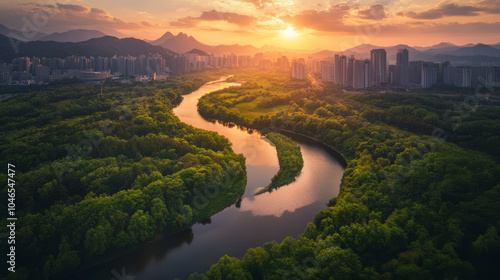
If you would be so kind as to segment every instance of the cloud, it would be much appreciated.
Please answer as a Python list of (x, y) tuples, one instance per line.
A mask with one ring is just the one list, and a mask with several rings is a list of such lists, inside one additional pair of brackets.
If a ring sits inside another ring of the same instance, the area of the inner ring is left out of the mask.
[(155, 25), (147, 21), (141, 21), (141, 24), (147, 27), (154, 27)]
[(12, 26), (23, 26), (25, 23), (20, 20), (24, 17), (29, 19), (36, 18), (46, 18), (47, 20), (43, 25), (37, 26), (41, 31), (48, 32), (59, 31), (63, 28), (64, 30), (81, 28), (86, 29), (97, 29), (103, 31), (108, 31), (109, 33), (116, 34), (115, 30), (129, 30), (140, 29), (146, 27), (162, 27), (160, 25), (146, 21), (138, 22), (132, 22), (123, 20), (112, 15), (108, 12), (100, 8), (96, 8), (74, 4), (64, 4), (60, 3), (50, 4), (27, 3), (20, 5), (21, 9), (18, 9), (13, 12), (4, 13), (0, 13), (0, 17), (6, 22), (10, 22)]
[(375, 4), (366, 9), (360, 9), (358, 13), (359, 17), (363, 19), (378, 20), (380, 20), (386, 17), (384, 6), (380, 4)]
[(494, 14), (500, 14), (500, 1), (496, 0), (485, 0), (480, 2), (479, 1), (479, 5), (485, 8), (485, 13)]
[(90, 9), (87, 7), (80, 5), (69, 4), (65, 4), (57, 3), (56, 6), (59, 9), (64, 10), (68, 10), (78, 12), (88, 12)]
[(197, 26), (199, 22), (206, 21), (225, 21), (229, 23), (235, 24), (241, 27), (245, 27), (257, 22), (258, 18), (256, 17), (244, 15), (228, 12), (221, 12), (214, 10), (209, 11), (205, 11), (198, 17), (192, 17), (190, 16), (178, 19), (178, 20), (170, 23), (170, 25), (178, 27), (193, 27)]
[(319, 31), (345, 31), (346, 27), (343, 23), (343, 18), (350, 13), (351, 7), (346, 5), (335, 5), (337, 6), (332, 6), (327, 10), (320, 11), (316, 10), (306, 10), (299, 14), (293, 15), (286, 15), (279, 18), (287, 23), (292, 25), (297, 28), (304, 27), (313, 29)]
[(100, 15), (105, 15), (109, 16), (110, 14), (106, 11), (99, 8), (91, 8), (90, 12), (93, 14)]
[(256, 7), (260, 9), (263, 8), (267, 4), (274, 4), (273, 1), (274, 0), (241, 0), (239, 1), (250, 3), (254, 5)]
[(435, 19), (452, 16), (469, 16), (467, 17), (477, 16), (483, 13), (497, 14), (500, 13), (500, 2), (497, 0), (487, 0), (480, 2), (476, 6), (469, 5), (461, 5), (453, 3), (443, 2), (439, 3), (436, 7), (420, 12), (406, 11), (408, 12), (401, 12), (396, 15), (398, 15), (416, 19), (426, 20)]

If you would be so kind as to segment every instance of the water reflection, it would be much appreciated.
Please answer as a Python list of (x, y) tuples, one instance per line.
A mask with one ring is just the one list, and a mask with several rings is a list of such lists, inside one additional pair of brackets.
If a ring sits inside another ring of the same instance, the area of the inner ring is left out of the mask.
[(151, 243), (146, 246), (111, 261), (92, 268), (71, 279), (112, 279), (110, 272), (113, 268), (118, 271), (125, 266), (127, 274), (134, 275), (136, 280), (167, 280), (177, 278), (185, 279), (192, 273), (206, 271), (225, 254), (241, 258), (249, 248), (259, 246), (266, 242), (274, 240), (280, 242), (287, 236), (297, 236), (333, 196), (337, 195), (343, 171), (342, 165), (332, 156), (325, 152), (323, 148), (311, 143), (298, 141), (303, 155), (304, 167), (296, 181), (272, 192), (254, 196), (256, 190), (269, 184), (279, 167), (275, 148), (257, 133), (250, 133), (235, 126), (230, 127), (204, 120), (197, 112), (197, 101), (203, 95), (226, 87), (238, 85), (234, 83), (215, 82), (205, 85), (191, 94), (184, 96), (184, 101), (173, 111), (182, 121), (200, 128), (215, 131), (229, 139), (235, 152), (242, 153), (246, 157), (247, 171), (247, 185), (242, 199), (234, 205), (195, 225), (190, 229)]

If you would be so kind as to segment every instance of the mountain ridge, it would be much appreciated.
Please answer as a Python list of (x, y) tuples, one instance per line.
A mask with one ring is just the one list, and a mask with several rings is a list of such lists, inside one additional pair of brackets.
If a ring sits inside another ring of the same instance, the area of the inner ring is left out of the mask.
[(4, 35), (0, 35), (0, 61), (6, 62), (10, 62), (13, 58), (26, 56), (49, 57), (57, 57), (62, 58), (73, 55), (82, 56), (101, 56), (110, 57), (115, 55), (122, 56), (132, 55), (133, 56), (145, 55), (157, 53), (161, 55), (166, 59), (176, 54), (175, 53), (160, 46), (154, 46), (142, 40), (133, 38), (125, 38), (121, 39), (111, 36), (107, 36), (90, 39), (86, 41), (73, 43), (73, 42), (40, 41), (20, 42), (17, 46), (17, 53), (10, 43), (12, 39)]
[(72, 29), (74, 30), (70, 30), (63, 32), (55, 32), (41, 38), (37, 41), (45, 41), (66, 42), (79, 42), (86, 41), (90, 39), (103, 37), (108, 35), (98, 30), (76, 29)]

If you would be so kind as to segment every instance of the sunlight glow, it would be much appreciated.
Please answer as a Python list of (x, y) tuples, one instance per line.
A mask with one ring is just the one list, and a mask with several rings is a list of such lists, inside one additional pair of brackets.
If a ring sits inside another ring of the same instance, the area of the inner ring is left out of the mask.
[(286, 39), (289, 39), (297, 37), (299, 35), (298, 32), (295, 31), (292, 26), (288, 26), (287, 29), (283, 30), (280, 31), (282, 37)]

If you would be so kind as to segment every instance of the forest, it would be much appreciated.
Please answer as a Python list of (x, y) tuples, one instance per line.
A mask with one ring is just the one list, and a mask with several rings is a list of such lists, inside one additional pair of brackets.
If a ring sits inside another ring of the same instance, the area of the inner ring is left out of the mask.
[(307, 86), (308, 82), (288, 79), (288, 73), (250, 71), (233, 76), (235, 81), (246, 81), (241, 88), (234, 87), (210, 94), (200, 100), (198, 111), (207, 118), (267, 131), (285, 129), (310, 136), (335, 148), (346, 157), (348, 164), (343, 177), (339, 195), (333, 198), (297, 238), (288, 237), (281, 242), (271, 241), (259, 247), (249, 249), (241, 259), (225, 255), (205, 273), (193, 273), (189, 279), (414, 279), (496, 279), (499, 273), (500, 253), (500, 164), (500, 107), (481, 105), (483, 100), (470, 95), (454, 97), (455, 101), (430, 94), (400, 94), (371, 92), (361, 95), (348, 94), (333, 84), (324, 83), (322, 87)]
[(256, 195), (269, 191), (288, 184), (294, 181), (302, 169), (304, 164), (300, 147), (288, 137), (279, 133), (271, 132), (265, 136), (269, 140), (275, 145), (276, 149), (280, 168), (276, 175), (271, 179), (271, 183), (266, 187), (256, 192)]
[[(3, 269), (0, 275), (2, 279), (56, 279), (122, 254), (155, 239), (184, 229), (235, 203), (243, 193), (246, 183), (245, 157), (234, 153), (228, 140), (222, 136), (181, 123), (171, 109), (182, 100), (182, 95), (191, 92), (207, 82), (218, 78), (219, 74), (204, 73), (173, 77), (166, 80), (124, 84), (110, 80), (94, 85), (52, 85), (27, 88), (15, 97), (0, 103), (0, 122), (1, 126), (0, 155), (1, 165), (14, 164), (16, 171), (16, 194), (15, 198), (17, 223), (16, 234), (16, 272), (7, 274)], [(212, 196), (205, 206), (194, 203), (195, 198), (208, 193)], [(1, 242), (2, 253), (7, 251), (7, 242)], [(0, 179), (6, 183), (8, 174), (2, 172)], [(7, 185), (2, 190), (2, 197), (7, 197)], [(2, 212), (7, 213), (6, 205), (2, 204)], [(2, 227), (6, 228), (6, 219), (2, 219)]]

